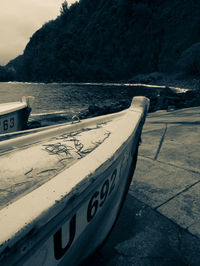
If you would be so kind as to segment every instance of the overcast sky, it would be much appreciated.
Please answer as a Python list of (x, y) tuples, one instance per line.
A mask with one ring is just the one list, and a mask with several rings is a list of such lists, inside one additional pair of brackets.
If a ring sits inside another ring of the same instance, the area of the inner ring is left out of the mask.
[[(19, 55), (22, 54), (25, 47), (33, 33), (38, 29), (46, 22), (59, 16), (61, 4), (65, 1), (63, 0), (0, 0), (0, 65), (5, 65), (9, 61)], [(66, 0), (70, 4), (76, 2), (76, 0)]]

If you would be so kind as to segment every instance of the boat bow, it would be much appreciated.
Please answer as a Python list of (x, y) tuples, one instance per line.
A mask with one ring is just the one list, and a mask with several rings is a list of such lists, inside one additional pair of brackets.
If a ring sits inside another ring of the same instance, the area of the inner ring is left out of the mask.
[(118, 113), (87, 119), (77, 123), (54, 126), (45, 130), (29, 131), (20, 134), (15, 138), (0, 142), (1, 160), (1, 178), (2, 188), (0, 194), (0, 224), (2, 231), (0, 238), (1, 265), (64, 265), (68, 264), (75, 265), (84, 259), (101, 244), (110, 231), (117, 217), (132, 177), (136, 162), (138, 144), (150, 101), (144, 97), (135, 97), (132, 102), (130, 108)]

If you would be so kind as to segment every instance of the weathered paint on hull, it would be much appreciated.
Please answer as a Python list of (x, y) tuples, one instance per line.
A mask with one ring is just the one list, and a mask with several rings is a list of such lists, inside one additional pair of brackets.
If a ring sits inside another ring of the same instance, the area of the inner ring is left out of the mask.
[[(137, 149), (147, 109), (147, 100), (143, 99), (141, 104), (140, 100), (136, 109), (130, 110), (126, 118), (137, 117), (133, 126), (129, 127), (128, 131), (133, 131), (130, 135), (127, 132), (127, 138), (124, 142), (122, 137), (114, 131), (110, 140), (111, 144), (106, 152), (105, 162), (101, 161), (101, 155), (103, 154), (103, 148), (107, 147), (107, 143), (102, 144), (102, 146), (94, 152), (82, 159), (77, 164), (81, 171), (77, 171), (76, 167), (65, 171), (48, 186), (48, 184), (31, 193), (25, 197), (24, 206), (29, 202), (33, 211), (28, 211), (32, 217), (29, 217), (26, 223), (26, 213), (18, 213), (23, 217), (18, 221), (25, 225), (8, 226), (12, 231), (1, 236), (3, 240), (0, 247), (2, 254), (0, 261), (0, 265), (24, 265), (28, 266), (33, 265), (77, 265), (95, 250), (105, 239), (109, 233), (117, 217), (127, 191), (135, 167), (137, 154)], [(65, 195), (61, 195), (61, 200), (56, 202), (56, 187), (59, 180), (64, 187), (65, 179), (70, 177), (65, 175), (71, 173), (74, 177), (72, 182), (79, 182), (76, 173), (81, 173), (84, 177), (84, 172), (88, 173), (88, 169), (83, 166), (88, 159), (93, 163), (91, 173), (86, 175), (84, 179)], [(7, 215), (7, 208), (9, 211), (11, 219), (15, 217), (13, 212), (21, 207), (18, 201), (1, 210), (0, 224), (3, 228), (8, 220)], [(37, 214), (39, 207), (31, 204), (39, 204), (40, 200), (36, 198), (43, 192), (43, 200), (40, 206), (44, 206), (43, 211)], [(55, 191), (49, 192), (49, 188), (53, 189), (52, 185), (54, 183)], [(121, 145), (115, 144), (118, 139), (122, 142)], [(92, 157), (94, 153), (96, 156), (94, 161)], [(49, 193), (51, 196), (44, 196)], [(10, 239), (6, 238), (10, 234)]]

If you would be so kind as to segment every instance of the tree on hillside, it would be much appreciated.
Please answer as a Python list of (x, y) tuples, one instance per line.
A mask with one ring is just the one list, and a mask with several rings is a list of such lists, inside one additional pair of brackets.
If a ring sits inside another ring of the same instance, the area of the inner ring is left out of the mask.
[(68, 14), (69, 10), (67, 1), (66, 0), (62, 3), (60, 11), (61, 16), (66, 16)]

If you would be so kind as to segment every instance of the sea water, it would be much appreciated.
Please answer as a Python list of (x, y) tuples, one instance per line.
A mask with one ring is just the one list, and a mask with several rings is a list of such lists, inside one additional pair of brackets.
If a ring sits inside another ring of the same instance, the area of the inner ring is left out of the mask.
[(119, 84), (90, 84), (56, 83), (37, 83), (15, 82), (0, 82), (0, 103), (3, 103), (16, 101), (20, 101), (23, 96), (33, 96), (35, 99), (32, 106), (32, 114), (40, 114), (62, 112), (70, 112), (73, 114), (79, 112), (84, 109), (86, 109), (91, 105), (98, 105), (102, 106), (111, 104), (117, 104), (121, 101), (131, 97), (127, 91), (126, 86)]
[(35, 99), (32, 105), (32, 115), (37, 114), (51, 114), (63, 112), (71, 116), (85, 110), (87, 110), (90, 105), (97, 105), (100, 107), (112, 105), (119, 105), (121, 101), (131, 102), (132, 97), (139, 95), (150, 97), (154, 94), (157, 95), (160, 90), (165, 88), (165, 86), (157, 86), (137, 84), (125, 84), (103, 83), (39, 83), (15, 82), (0, 82), (0, 103), (3, 103), (16, 101), (20, 101), (23, 96), (33, 96)]

